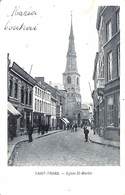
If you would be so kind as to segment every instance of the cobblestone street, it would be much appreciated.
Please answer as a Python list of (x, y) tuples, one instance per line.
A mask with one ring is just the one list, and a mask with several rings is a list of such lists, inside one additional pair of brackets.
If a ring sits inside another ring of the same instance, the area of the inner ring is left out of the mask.
[(84, 137), (83, 130), (79, 129), (78, 131), (73, 133), (70, 131), (63, 131), (56, 134), (51, 135), (37, 139), (36, 139), (31, 143), (26, 142), (24, 143), (20, 143), (16, 149), (15, 154), (13, 165), (18, 166), (34, 165), (39, 166), (54, 166), (52, 165), (61, 166), (105, 166), (107, 165), (112, 166), (116, 166), (120, 165), (120, 150), (116, 148), (112, 147), (105, 146), (89, 142), (88, 143), (84, 141)]

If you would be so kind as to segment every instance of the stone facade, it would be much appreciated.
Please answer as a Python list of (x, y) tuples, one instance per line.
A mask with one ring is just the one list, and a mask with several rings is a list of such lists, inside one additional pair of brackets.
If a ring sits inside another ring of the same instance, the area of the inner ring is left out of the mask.
[(97, 21), (96, 27), (98, 32), (99, 42), (98, 52), (97, 52), (95, 60), (95, 65), (93, 77), (95, 85), (95, 88), (93, 93), (95, 122), (95, 127), (97, 128), (97, 132), (101, 135), (108, 139), (119, 140), (120, 136), (120, 96), (120, 41), (120, 19), (119, 15), (120, 9), (118, 6), (103, 6), (98, 8)]
[(50, 127), (50, 124), (48, 124), (48, 119), (47, 121), (46, 116), (50, 116), (51, 114), (51, 93), (47, 90), (45, 90), (45, 87), (41, 84), (36, 83), (36, 84), (33, 89), (33, 115), (34, 127), (39, 129), (41, 124), (41, 126), (49, 125)]
[(65, 97), (63, 93), (56, 87), (51, 86), (51, 85), (45, 82), (43, 77), (37, 77), (35, 78), (36, 80), (40, 85), (44, 86), (44, 93), (45, 91), (49, 94), (51, 94), (50, 102), (47, 103), (50, 103), (50, 113), (45, 113), (44, 111), (44, 113), (48, 119), (47, 119), (51, 130), (52, 129), (57, 129), (62, 128), (62, 123), (61, 119), (63, 118), (64, 114), (64, 102)]
[(80, 75), (78, 72), (76, 60), (76, 54), (75, 50), (74, 37), (73, 32), (72, 19), (71, 22), (71, 26), (69, 40), (69, 45), (67, 55), (67, 62), (65, 71), (63, 74), (63, 83), (64, 87), (67, 92), (65, 95), (65, 116), (71, 121), (75, 121), (80, 122), (80, 117), (79, 119), (80, 113), (81, 103), (80, 86)]

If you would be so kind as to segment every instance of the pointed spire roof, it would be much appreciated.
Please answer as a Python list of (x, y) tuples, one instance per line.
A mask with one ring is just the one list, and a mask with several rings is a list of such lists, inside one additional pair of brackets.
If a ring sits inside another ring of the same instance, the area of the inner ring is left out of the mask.
[(71, 25), (70, 29), (69, 42), (68, 52), (67, 55), (72, 54), (72, 55), (76, 55), (75, 49), (74, 38), (73, 30), (72, 17), (72, 11), (71, 13)]
[(74, 42), (73, 28), (72, 19), (72, 12), (71, 14), (71, 25), (70, 29), (69, 42), (68, 50), (67, 55), (67, 62), (65, 72), (77, 72), (78, 74), (76, 59), (75, 45)]
[(72, 10), (71, 12), (71, 23), (70, 34), (69, 39), (74, 39), (73, 31), (72, 18)]

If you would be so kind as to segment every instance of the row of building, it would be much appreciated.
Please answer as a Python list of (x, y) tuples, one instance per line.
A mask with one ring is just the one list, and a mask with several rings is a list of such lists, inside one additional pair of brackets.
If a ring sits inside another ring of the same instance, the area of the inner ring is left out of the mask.
[(25, 133), (27, 130), (27, 126), (30, 122), (33, 126), (34, 130), (36, 129), (39, 130), (39, 128), (43, 128), (43, 130), (46, 125), (46, 128), (52, 129), (56, 129), (63, 128), (67, 125), (68, 121), (65, 119), (64, 114), (64, 101), (65, 97), (64, 96), (65, 90), (60, 90), (56, 88), (58, 87), (53, 87), (47, 83), (45, 82), (43, 77), (38, 77), (34, 78), (23, 69), (16, 63), (11, 61), (9, 58), (9, 53), (8, 56), (8, 134), (9, 138), (14, 139), (12, 138), (16, 136)]
[(92, 94), (94, 106), (94, 123), (97, 133), (101, 136), (103, 136), (108, 139), (119, 140), (120, 136), (120, 6), (100, 6), (98, 9), (96, 26), (98, 34), (98, 51), (95, 58), (93, 78), (94, 82), (94, 90)]
[(31, 123), (34, 129), (40, 130), (41, 129), (59, 129), (66, 128), (70, 122), (71, 126), (72, 124), (77, 123), (78, 127), (89, 121), (90, 117), (92, 120), (92, 113), (90, 107), (92, 106), (82, 105), (80, 90), (80, 75), (78, 71), (77, 64), (75, 47), (73, 30), (72, 19), (72, 14), (71, 16), (71, 23), (69, 39), (69, 44), (67, 53), (66, 58), (67, 58), (65, 71), (63, 74), (63, 89), (60, 89), (49, 84), (44, 81), (44, 77), (36, 77), (34, 78), (24, 70), (16, 63), (11, 61), (8, 54), (7, 60), (8, 64), (8, 134), (10, 138), (12, 138), (19, 134), (24, 134), (27, 130), (28, 124)]

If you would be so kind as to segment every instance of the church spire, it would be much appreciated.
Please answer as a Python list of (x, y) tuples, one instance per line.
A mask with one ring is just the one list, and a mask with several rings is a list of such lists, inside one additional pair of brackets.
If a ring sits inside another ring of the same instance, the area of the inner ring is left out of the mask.
[(68, 50), (67, 55), (67, 61), (65, 73), (66, 72), (72, 71), (71, 72), (73, 71), (78, 72), (76, 62), (76, 54), (74, 40), (73, 28), (72, 19), (72, 11), (71, 13), (71, 25), (70, 29), (69, 42)]
[(71, 12), (71, 23), (70, 34), (69, 39), (74, 39), (73, 31), (72, 18), (72, 10)]

